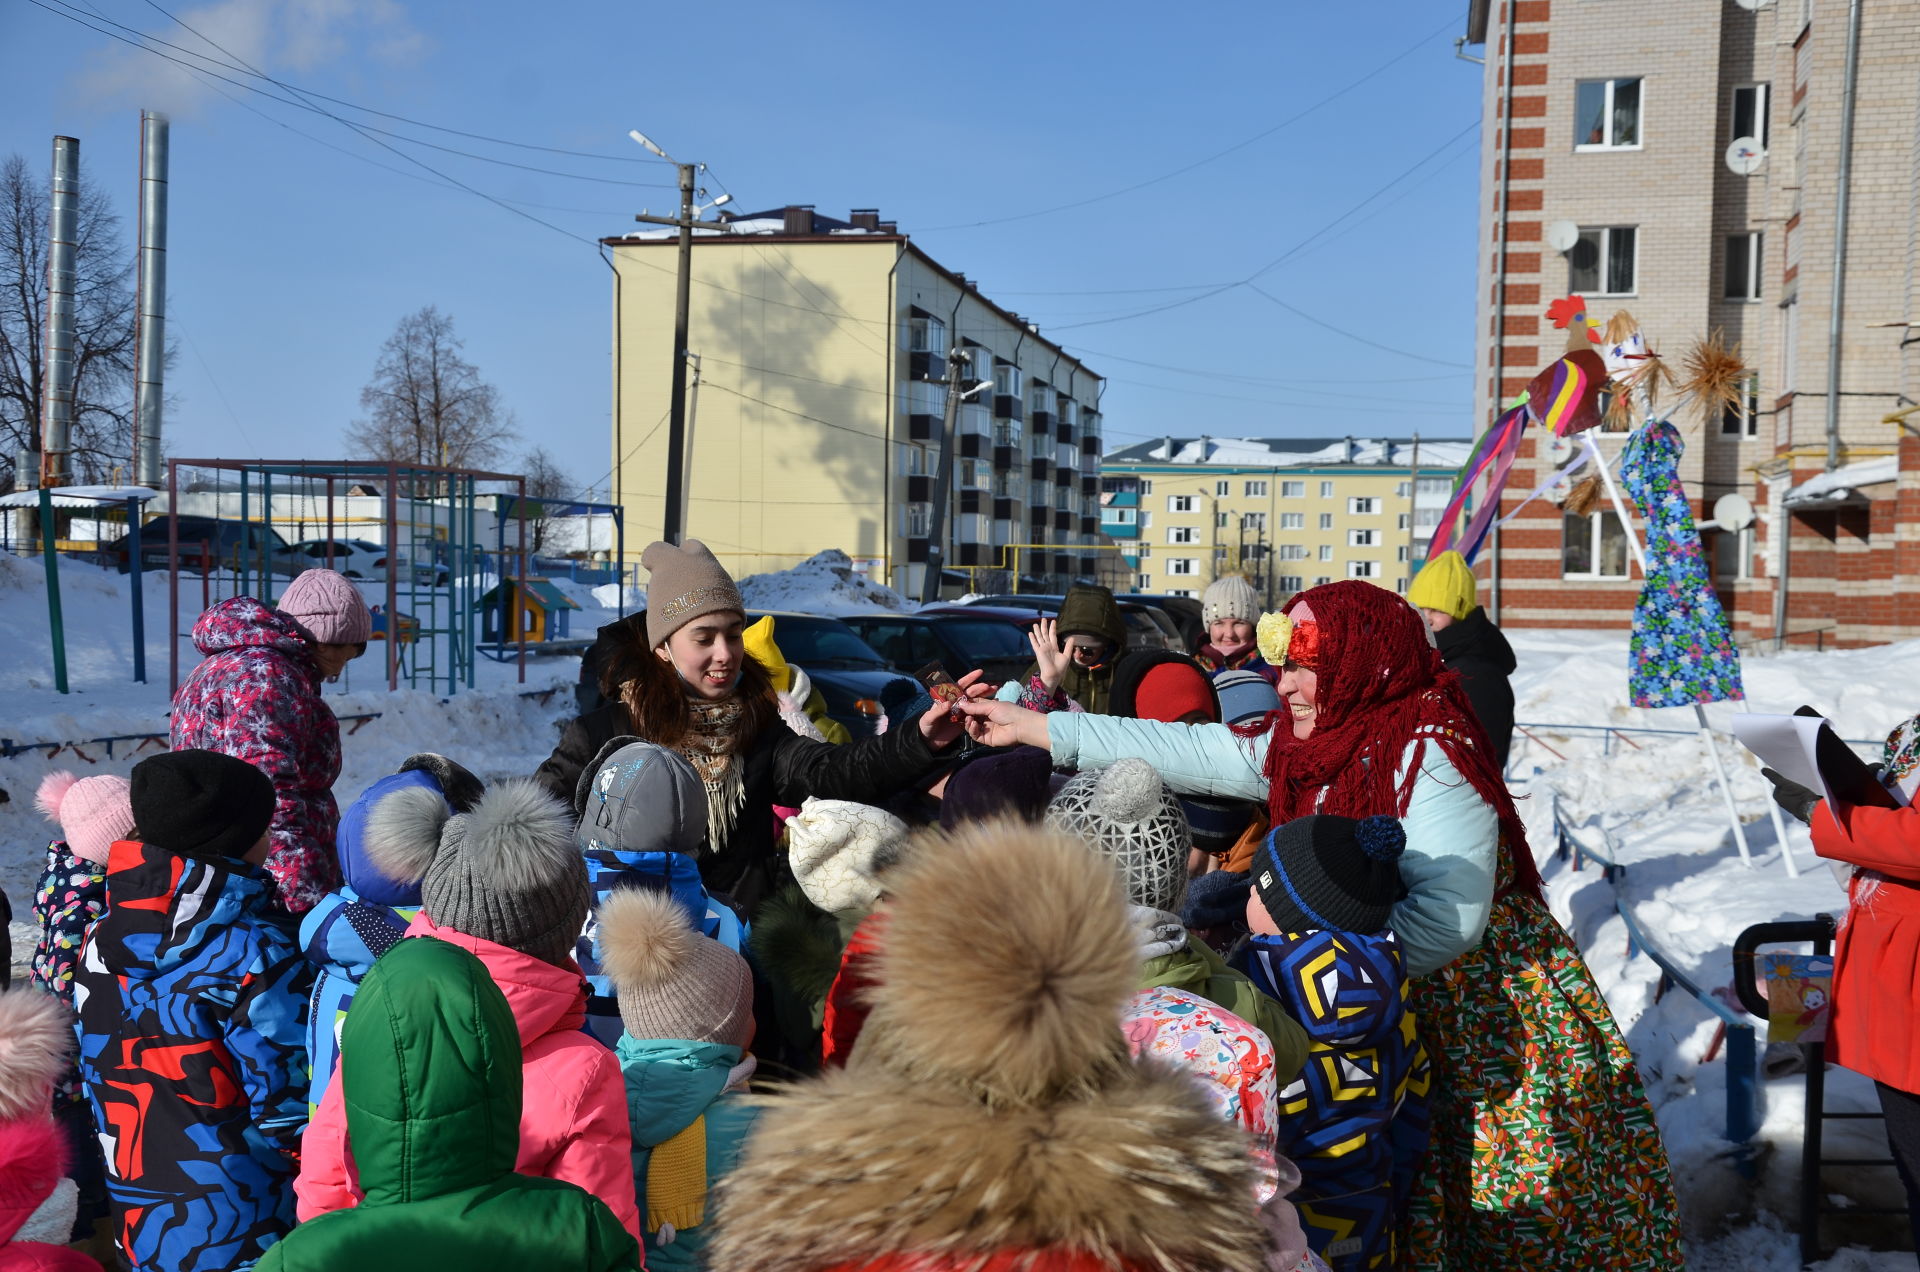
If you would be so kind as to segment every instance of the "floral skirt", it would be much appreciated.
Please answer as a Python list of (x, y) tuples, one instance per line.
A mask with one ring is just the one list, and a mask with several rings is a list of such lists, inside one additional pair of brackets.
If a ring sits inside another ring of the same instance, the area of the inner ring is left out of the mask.
[(1657, 1124), (1628, 1049), (1588, 969), (1544, 904), (1528, 896), (1507, 896), (1496, 902), (1482, 945), (1438, 972), (1412, 982), (1413, 1005), (1434, 1066), (1430, 1146), (1411, 1193), (1408, 1267), (1443, 1272), (1591, 1270), (1667, 1272), (1684, 1266), (1678, 1209)]

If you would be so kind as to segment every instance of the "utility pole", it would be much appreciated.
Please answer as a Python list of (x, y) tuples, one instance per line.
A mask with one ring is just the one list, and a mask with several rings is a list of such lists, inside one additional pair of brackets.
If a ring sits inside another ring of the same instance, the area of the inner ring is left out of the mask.
[[(635, 216), (636, 221), (678, 228), (678, 253), (674, 342), (666, 460), (663, 539), (678, 544), (684, 533), (688, 333), (689, 325), (692, 233), (702, 208), (695, 208), (696, 174), (702, 165), (678, 162), (636, 129), (628, 135), (657, 156), (677, 166), (680, 197), (679, 216), (671, 218), (654, 216), (644, 212)], [(718, 207), (732, 200), (730, 195), (723, 195), (709, 207)], [(707, 229), (720, 229), (719, 223), (705, 223)]]
[(943, 415), (941, 442), (933, 491), (926, 570), (921, 599), (925, 603), (937, 602), (944, 561), (944, 525), (952, 474), (952, 463), (955, 446), (958, 411), (964, 395), (962, 386), (969, 359), (956, 337), (947, 354), (946, 400)]
[(1419, 483), (1419, 436), (1417, 432), (1412, 435), (1410, 464), (1407, 563), (1409, 586), (1416, 571), (1415, 566), (1416, 557)]

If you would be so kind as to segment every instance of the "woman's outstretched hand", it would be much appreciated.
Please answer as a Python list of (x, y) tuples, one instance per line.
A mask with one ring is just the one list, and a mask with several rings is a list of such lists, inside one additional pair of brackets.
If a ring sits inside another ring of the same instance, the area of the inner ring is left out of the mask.
[(967, 729), (964, 719), (955, 719), (954, 712), (963, 709), (967, 703), (975, 699), (990, 697), (994, 687), (984, 683), (984, 672), (976, 669), (962, 677), (956, 682), (962, 697), (954, 703), (938, 701), (920, 717), (919, 725), (923, 735), (935, 749), (942, 749), (960, 737)]
[(986, 698), (971, 698), (958, 703), (956, 708), (965, 714), (965, 730), (975, 741), (987, 746), (999, 747), (1029, 745), (1050, 748), (1048, 718), (1045, 714), (1022, 708), (1012, 703)]

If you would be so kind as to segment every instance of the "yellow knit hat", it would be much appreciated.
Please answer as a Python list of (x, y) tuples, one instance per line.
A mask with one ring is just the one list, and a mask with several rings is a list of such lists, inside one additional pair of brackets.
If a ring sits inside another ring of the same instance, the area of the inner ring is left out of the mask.
[(1476, 591), (1477, 581), (1472, 569), (1460, 552), (1449, 549), (1428, 562), (1414, 579), (1406, 594), (1408, 602), (1418, 608), (1445, 612), (1457, 620), (1465, 619), (1477, 608)]
[(775, 621), (773, 615), (766, 615), (743, 631), (745, 651), (766, 669), (777, 692), (786, 693), (792, 686), (792, 670), (774, 640)]

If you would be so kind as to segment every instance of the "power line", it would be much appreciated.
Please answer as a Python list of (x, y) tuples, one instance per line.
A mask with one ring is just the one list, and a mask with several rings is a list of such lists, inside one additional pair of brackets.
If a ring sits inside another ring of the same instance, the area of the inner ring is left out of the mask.
[(1471, 366), (1429, 357), (1383, 344), (1361, 335), (1342, 329), (1315, 317), (1283, 301), (1256, 285), (1249, 283), (1249, 289), (1275, 305), (1314, 325), (1364, 345), (1414, 360), (1441, 366), (1461, 367), (1471, 371)]
[(923, 227), (922, 232), (967, 229), (1015, 222), (1079, 208), (1135, 192), (1185, 174), (1252, 145), (1303, 119), (1383, 73), (1458, 24), (1456, 19), (1450, 19), (1396, 55), (1347, 84), (1292, 115), (1226, 148), (1172, 170), (1112, 191), (1049, 207), (975, 222)]
[[(1352, 384), (1354, 377), (1304, 378), (1296, 379), (1252, 376), (1236, 373), (1183, 367), (1128, 357), (1074, 344), (1079, 353), (1144, 367), (1213, 380), (1237, 381), (1251, 385), (1267, 385), (1316, 393), (1300, 386), (1318, 383)], [(1400, 383), (1423, 383), (1457, 378), (1471, 373), (1470, 369), (1442, 374), (1392, 378), (1368, 377), (1368, 382), (1375, 384)]]

